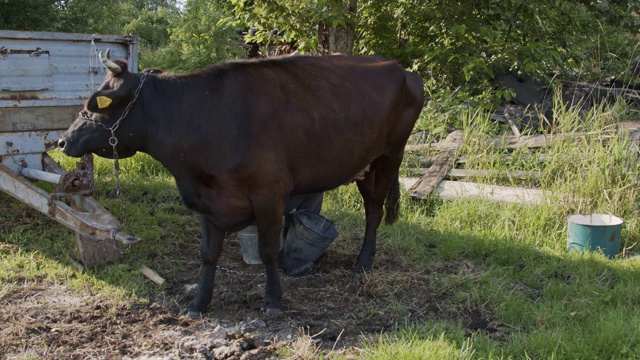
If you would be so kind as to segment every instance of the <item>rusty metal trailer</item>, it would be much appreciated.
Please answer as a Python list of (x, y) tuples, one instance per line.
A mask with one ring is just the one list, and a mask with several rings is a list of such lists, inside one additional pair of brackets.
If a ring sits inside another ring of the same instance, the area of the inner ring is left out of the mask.
[[(141, 240), (121, 232), (119, 221), (93, 198), (93, 165), (91, 155), (85, 156), (73, 171), (65, 171), (46, 153), (57, 147), (57, 140), (81, 110), (85, 101), (100, 84), (106, 73), (98, 58), (99, 51), (105, 51), (109, 48), (113, 57), (128, 60), (130, 71), (135, 72), (137, 68), (137, 36), (122, 36), (0, 30), (0, 190), (10, 195), (62, 224), (75, 232), (79, 259), (86, 267), (118, 259), (121, 255), (120, 247), (133, 244)], [(55, 183), (54, 191), (45, 191), (40, 182)]]

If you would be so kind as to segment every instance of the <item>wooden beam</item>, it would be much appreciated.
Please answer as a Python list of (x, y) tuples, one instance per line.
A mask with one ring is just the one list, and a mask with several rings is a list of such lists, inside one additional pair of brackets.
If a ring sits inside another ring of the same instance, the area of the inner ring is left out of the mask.
[[(545, 134), (521, 136), (501, 136), (488, 139), (484, 142), (487, 147), (491, 146), (508, 149), (527, 148), (538, 148), (550, 146), (555, 141), (570, 139), (576, 139), (584, 137), (586, 133), (582, 132), (578, 132), (574, 133), (548, 134)], [(442, 151), (456, 148), (456, 144), (452, 144), (446, 140), (438, 143), (427, 144), (409, 145), (405, 146), (405, 152), (413, 152), (428, 149), (432, 149)]]
[[(456, 181), (445, 181), (440, 182), (434, 191), (435, 195), (446, 200), (469, 198), (480, 199), (489, 201), (528, 204), (539, 204), (543, 198), (543, 192), (539, 189), (530, 189), (472, 183)], [(417, 178), (400, 178), (401, 183), (405, 189), (411, 189), (418, 180)]]
[[(479, 178), (490, 177), (504, 177), (522, 179), (527, 179), (538, 178), (542, 175), (540, 171), (536, 171), (498, 170), (484, 170), (462, 169), (452, 169), (446, 174), (446, 178), (459, 179), (473, 177)], [(418, 168), (414, 169), (409, 169), (409, 173), (413, 175), (417, 175), (421, 176), (428, 172), (428, 168)]]
[[(505, 171), (497, 170), (478, 170), (456, 169), (452, 169), (446, 174), (446, 178), (453, 179), (459, 179), (473, 177), (479, 178), (488, 177), (504, 177), (522, 179), (526, 179), (539, 178), (542, 172), (538, 171), (525, 171), (503, 170)], [(407, 169), (407, 174), (415, 176), (424, 176), (429, 170), (429, 168), (413, 168), (411, 169)]]
[(496, 147), (500, 147), (508, 149), (514, 149), (526, 147), (527, 148), (538, 148), (550, 146), (555, 141), (582, 138), (585, 136), (585, 132), (578, 132), (574, 133), (548, 134), (545, 134), (525, 136), (507, 136), (494, 138), (487, 143)]
[(446, 150), (442, 150), (434, 157), (432, 165), (427, 170), (423, 177), (409, 189), (409, 192), (412, 197), (423, 198), (428, 196), (442, 180), (450, 170), (455, 166), (456, 154), (462, 145), (464, 132), (458, 130), (449, 134), (443, 143), (450, 145)]
[(480, 177), (498, 177), (500, 176), (512, 178), (523, 179), (539, 178), (542, 172), (538, 171), (524, 171), (508, 170), (504, 171), (498, 170), (478, 170), (456, 169), (451, 169), (446, 176), (449, 178), (457, 178)]
[[(510, 154), (492, 154), (488, 155), (485, 154), (481, 155), (472, 155), (468, 157), (464, 156), (457, 157), (456, 164), (465, 164), (471, 161), (481, 163), (487, 162), (504, 161), (508, 161), (513, 156)], [(542, 154), (544, 153), (537, 154), (519, 154), (519, 158), (526, 161), (532, 161), (543, 162), (552, 160), (554, 157), (567, 158), (567, 154)]]

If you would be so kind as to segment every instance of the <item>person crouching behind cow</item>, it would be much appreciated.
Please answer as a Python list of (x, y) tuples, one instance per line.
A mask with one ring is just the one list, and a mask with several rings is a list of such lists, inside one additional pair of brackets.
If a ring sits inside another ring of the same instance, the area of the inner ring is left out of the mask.
[[(301, 276), (310, 272), (318, 259), (325, 254), (328, 247), (338, 234), (333, 222), (320, 215), (323, 199), (323, 192), (291, 196), (286, 202), (285, 206), (283, 232), (278, 260), (280, 269), (286, 274), (292, 276)], [(357, 174), (346, 184), (365, 179), (366, 173), (370, 170), (368, 165)], [(256, 233), (255, 225), (252, 225), (239, 232), (248, 231)], [(251, 262), (246, 259), (247, 264)]]
[[(278, 260), (280, 269), (286, 274), (292, 276), (303, 276), (312, 270), (315, 263), (326, 251), (331, 242), (338, 236), (334, 223), (320, 215), (323, 199), (323, 192), (291, 196), (285, 203), (284, 221), (281, 242), (281, 247)], [(257, 255), (256, 249), (247, 249), (248, 246), (258, 246), (255, 242), (250, 245), (242, 241), (242, 235), (257, 237), (257, 230), (254, 224), (239, 232), (244, 261), (249, 264), (261, 263), (255, 256), (245, 254), (253, 252)]]

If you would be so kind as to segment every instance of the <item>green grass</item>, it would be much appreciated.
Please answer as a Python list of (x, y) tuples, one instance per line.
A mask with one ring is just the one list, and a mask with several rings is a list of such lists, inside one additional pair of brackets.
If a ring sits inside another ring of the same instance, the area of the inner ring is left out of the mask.
[[(70, 260), (76, 252), (74, 235), (65, 228), (15, 201), (5, 194), (0, 194), (0, 200), (5, 206), (1, 213), (4, 225), (0, 230), (0, 252), (3, 261), (0, 267), (0, 282), (5, 286), (27, 282), (64, 283), (74, 288), (83, 289), (114, 302), (150, 299), (155, 297), (158, 289), (146, 280), (139, 271), (140, 267), (154, 261), (161, 261), (170, 254), (199, 248), (199, 227), (196, 215), (183, 206), (172, 178), (160, 164), (146, 155), (140, 154), (133, 158), (120, 160), (122, 171), (120, 178), (123, 196), (122, 200), (116, 196), (116, 183), (113, 171), (113, 161), (95, 158), (96, 199), (122, 222), (124, 232), (140, 237), (144, 241), (127, 249), (127, 254), (119, 261), (85, 269), (82, 273), (74, 269)], [(49, 153), (67, 169), (73, 169), (77, 160), (66, 157), (57, 152)], [(167, 262), (162, 264), (168, 273), (180, 265)]]
[[(516, 150), (508, 157), (503, 150), (486, 146), (482, 140), (501, 131), (482, 111), (467, 110), (462, 116), (466, 142), (460, 154), (472, 159), (479, 154), (492, 161), (470, 161), (467, 167), (479, 169), (540, 171), (542, 176), (534, 181), (502, 177), (475, 181), (515, 186), (538, 186), (549, 194), (540, 205), (503, 204), (472, 200), (443, 201), (433, 197), (424, 200), (402, 199), (402, 217), (396, 225), (380, 227), (378, 252), (420, 272), (429, 274), (428, 292), (450, 316), (434, 316), (385, 334), (375, 341), (363, 340), (363, 359), (638, 359), (640, 353), (640, 261), (632, 258), (609, 259), (600, 254), (568, 253), (566, 249), (567, 215), (594, 212), (611, 213), (624, 219), (623, 246), (627, 252), (638, 251), (639, 238), (637, 193), (638, 155), (629, 142), (619, 136), (617, 121), (628, 115), (624, 104), (617, 103), (584, 115), (557, 105), (557, 125), (553, 133), (584, 131), (587, 135), (576, 140), (563, 139), (537, 152), (547, 154), (547, 161), (532, 160), (538, 153), (530, 150)], [(48, 225), (47, 221), (1, 193), (3, 226), (0, 230), (0, 266), (1, 296), (7, 296), (15, 286), (26, 282), (63, 283), (115, 301), (151, 300), (161, 298), (161, 290), (151, 285), (137, 271), (145, 262), (166, 260), (173, 254), (188, 251), (197, 253), (199, 230), (197, 218), (181, 204), (171, 176), (155, 161), (143, 155), (121, 161), (124, 213), (119, 199), (114, 196), (115, 184), (111, 161), (96, 159), (97, 199), (145, 242), (132, 247), (124, 260), (79, 272), (72, 268), (66, 255), (73, 250), (73, 236), (61, 226)], [(352, 184), (327, 193), (324, 209), (326, 216), (336, 221), (341, 238), (361, 238), (364, 234), (363, 204)], [(469, 309), (490, 319), (490, 330), (470, 331), (463, 318), (454, 316)], [(402, 314), (408, 311), (404, 303), (390, 302), (385, 309), (370, 310)], [(337, 241), (333, 245), (355, 254), (361, 244)], [(67, 169), (72, 167), (73, 160), (54, 153)], [(162, 262), (165, 272), (173, 271), (171, 262)], [(406, 164), (413, 163), (409, 155)]]
[[(439, 324), (433, 323), (433, 327), (421, 328), (417, 328), (407, 331), (403, 331), (394, 336), (381, 339), (376, 345), (376, 347), (365, 352), (364, 357), (368, 359), (413, 359), (417, 360), (428, 359), (473, 359), (473, 351), (470, 339), (464, 339), (463, 334), (457, 334), (457, 341), (451, 341), (451, 331), (455, 331), (455, 329), (443, 329)], [(441, 331), (438, 335), (435, 331)], [(448, 332), (449, 336), (445, 336)]]
[[(465, 337), (465, 325), (453, 320), (436, 319), (419, 325), (414, 325), (369, 346), (366, 358), (421, 358), (437, 358), (520, 359), (640, 359), (640, 329), (637, 325), (640, 314), (640, 261), (632, 258), (609, 259), (600, 254), (575, 254), (566, 251), (567, 216), (576, 213), (610, 213), (624, 218), (623, 247), (630, 252), (637, 251), (639, 238), (637, 196), (638, 153), (625, 138), (620, 136), (616, 121), (625, 115), (625, 106), (619, 103), (581, 116), (575, 109), (559, 109), (555, 134), (582, 131), (588, 134), (577, 140), (561, 140), (542, 150), (551, 160), (543, 162), (531, 161), (531, 151), (516, 150), (510, 157), (504, 156), (504, 150), (486, 147), (484, 139), (496, 135), (496, 127), (480, 112), (469, 112), (465, 121), (465, 145), (460, 153), (471, 158), (480, 154), (497, 160), (467, 164), (471, 168), (501, 170), (522, 169), (540, 171), (543, 176), (534, 183), (549, 194), (541, 205), (496, 204), (482, 201), (464, 200), (444, 202), (432, 198), (422, 203), (406, 200), (403, 205), (405, 215), (399, 225), (381, 230), (381, 246), (419, 269), (433, 271), (439, 267), (462, 263), (467, 264), (432, 280), (431, 289), (444, 295), (444, 305), (452, 308), (472, 308), (494, 316), (499, 328), (495, 334), (481, 330)], [(501, 178), (497, 179), (474, 179), (479, 182), (528, 187), (532, 182)]]

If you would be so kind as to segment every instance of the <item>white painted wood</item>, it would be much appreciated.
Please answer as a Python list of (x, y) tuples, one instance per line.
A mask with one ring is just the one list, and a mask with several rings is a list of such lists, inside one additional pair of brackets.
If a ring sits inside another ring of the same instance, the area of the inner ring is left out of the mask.
[[(479, 184), (475, 183), (455, 181), (441, 181), (435, 190), (435, 194), (439, 197), (448, 200), (466, 198), (475, 198), (490, 201), (514, 203), (529, 204), (539, 204), (543, 198), (543, 191), (539, 189), (534, 189), (516, 188), (503, 186)], [(419, 180), (416, 178), (400, 178), (401, 183), (405, 189), (409, 189)]]

